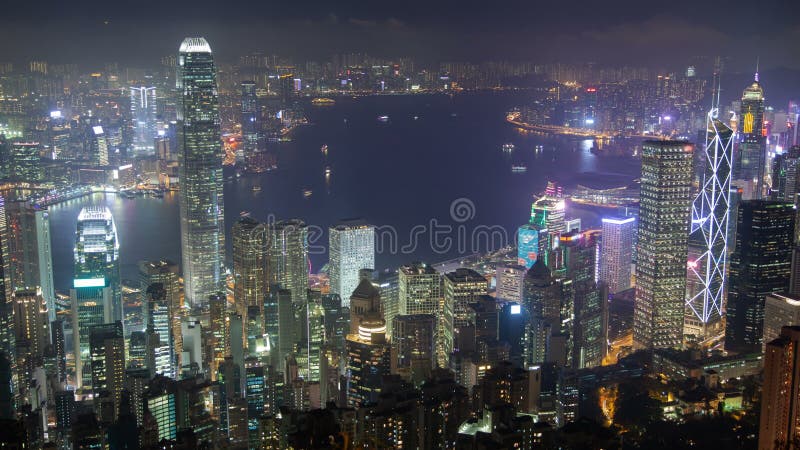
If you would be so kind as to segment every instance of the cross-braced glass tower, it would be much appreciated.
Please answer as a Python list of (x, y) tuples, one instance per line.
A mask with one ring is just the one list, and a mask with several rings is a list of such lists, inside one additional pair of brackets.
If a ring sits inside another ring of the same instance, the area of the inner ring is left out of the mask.
[(723, 310), (728, 247), (733, 131), (718, 119), (719, 109), (719, 89), (715, 86), (711, 109), (707, 115), (707, 125), (704, 155), (704, 170), (700, 178), (701, 182), (700, 189), (693, 201), (689, 247), (686, 305), (687, 315), (697, 317), (705, 335), (710, 330), (706, 327), (719, 321)]
[(179, 109), (180, 177), (180, 213), (183, 272), (185, 287), (185, 298), (190, 305), (205, 303), (209, 296), (221, 290), (224, 284), (223, 261), (225, 247), (220, 128), (215, 64), (210, 46), (204, 38), (186, 38), (180, 46), (177, 83), (181, 104)]

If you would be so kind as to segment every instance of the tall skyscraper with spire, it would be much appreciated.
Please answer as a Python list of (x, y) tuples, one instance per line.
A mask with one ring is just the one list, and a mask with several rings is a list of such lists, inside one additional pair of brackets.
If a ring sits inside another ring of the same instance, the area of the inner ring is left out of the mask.
[(728, 249), (728, 238), (733, 147), (733, 131), (719, 119), (719, 73), (717, 69), (714, 75), (715, 81), (711, 108), (706, 117), (706, 131), (703, 157), (704, 168), (700, 178), (700, 189), (693, 201), (687, 270), (686, 311), (688, 317), (695, 316), (701, 325), (703, 337), (714, 329), (721, 330), (712, 326), (719, 323), (723, 309)]
[(743, 90), (741, 103), (739, 128), (741, 135), (735, 162), (734, 175), (737, 184), (744, 189), (743, 200), (758, 199), (763, 197), (766, 162), (766, 139), (764, 131), (764, 92), (759, 82), (759, 76), (757, 67), (754, 78), (754, 82)]
[(204, 303), (210, 295), (222, 290), (224, 282), (223, 263), (225, 247), (223, 193), (222, 183), (223, 179), (220, 139), (220, 127), (215, 63), (210, 46), (203, 37), (188, 37), (181, 43), (178, 58), (177, 88), (180, 98), (178, 133), (179, 137), (180, 212), (182, 263), (186, 299), (190, 305)]

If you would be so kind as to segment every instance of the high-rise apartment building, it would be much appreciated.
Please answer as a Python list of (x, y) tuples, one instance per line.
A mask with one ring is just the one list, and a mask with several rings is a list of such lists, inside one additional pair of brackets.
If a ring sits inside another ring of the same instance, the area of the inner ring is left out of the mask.
[(758, 450), (788, 449), (793, 447), (792, 443), (800, 439), (800, 411), (795, 404), (800, 394), (800, 326), (784, 326), (780, 332), (780, 336), (767, 344), (764, 359), (764, 380), (762, 389), (760, 423), (758, 437)]
[(180, 99), (178, 120), (180, 199), (180, 224), (185, 298), (190, 305), (203, 304), (210, 295), (223, 289), (224, 281), (223, 265), (225, 250), (223, 183), (216, 70), (211, 49), (207, 41), (200, 37), (185, 38), (180, 47), (178, 58), (177, 88)]

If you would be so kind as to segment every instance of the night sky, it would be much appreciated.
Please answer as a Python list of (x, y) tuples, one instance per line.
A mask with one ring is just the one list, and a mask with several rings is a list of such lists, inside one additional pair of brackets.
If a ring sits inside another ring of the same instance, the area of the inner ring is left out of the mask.
[(114, 61), (130, 64), (154, 64), (163, 55), (174, 53), (185, 34), (207, 36), (219, 58), (231, 60), (251, 50), (299, 57), (324, 58), (335, 52), (361, 51), (380, 56), (407, 55), (432, 60), (532, 59), (542, 61), (587, 61), (657, 65), (686, 64), (692, 56), (728, 55), (738, 71), (753, 66), (758, 55), (764, 67), (800, 67), (800, 3), (796, 0), (724, 1), (683, 0), (669, 1), (630, 0), (614, 1), (508, 1), (362, 0), (358, 1), (290, 0), (277, 1), (213, 0), (180, 1), (48, 0), (38, 1), (6, 0), (0, 11), (0, 60), (24, 61), (35, 57), (91, 65)]

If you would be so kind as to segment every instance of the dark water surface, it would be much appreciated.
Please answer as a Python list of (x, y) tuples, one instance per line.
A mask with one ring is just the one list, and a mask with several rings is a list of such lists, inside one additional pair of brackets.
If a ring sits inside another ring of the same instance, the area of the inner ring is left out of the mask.
[[(390, 251), (388, 241), (376, 259), (381, 270), (415, 260), (434, 262), (456, 257), (477, 247), (470, 242), (478, 225), (498, 225), (512, 239), (515, 228), (528, 220), (532, 195), (541, 191), (549, 178), (569, 187), (581, 182), (611, 186), (624, 184), (639, 176), (640, 163), (632, 158), (595, 156), (590, 150), (592, 142), (569, 139), (548, 139), (520, 132), (504, 122), (504, 112), (525, 100), (524, 92), (449, 96), (389, 96), (337, 99), (336, 106), (321, 108), (309, 107), (308, 114), (313, 124), (296, 130), (291, 143), (270, 144), (277, 153), (279, 169), (269, 173), (245, 176), (225, 184), (226, 229), (246, 210), (257, 219), (298, 217), (323, 230), (341, 218), (361, 217), (379, 226), (394, 226), (398, 251)], [(95, 195), (51, 207), (56, 288), (66, 290), (71, 280), (74, 233), (79, 208), (92, 204), (107, 204), (114, 215), (121, 244), (120, 255), (123, 278), (134, 279), (138, 260), (167, 258), (180, 262), (177, 194), (169, 194), (163, 199), (143, 198), (125, 199), (112, 195)], [(327, 233), (311, 232), (312, 270), (317, 271), (326, 261)], [(581, 216), (586, 227), (599, 223), (598, 212), (574, 208), (567, 216)], [(451, 226), (453, 231), (439, 235), (437, 245), (431, 245), (431, 220), (436, 220), (436, 226)], [(461, 203), (463, 216), (451, 217), (451, 204), (459, 198)], [(526, 164), (527, 173), (511, 173), (511, 164)], [(517, 147), (510, 155), (502, 153), (501, 146), (510, 141)], [(328, 158), (321, 153), (321, 145), (328, 144)], [(256, 194), (252, 189), (256, 183), (263, 189)], [(390, 117), (385, 123), (377, 119), (382, 115)], [(410, 241), (418, 241), (417, 246), (407, 247)], [(331, 169), (326, 181), (326, 167)]]

